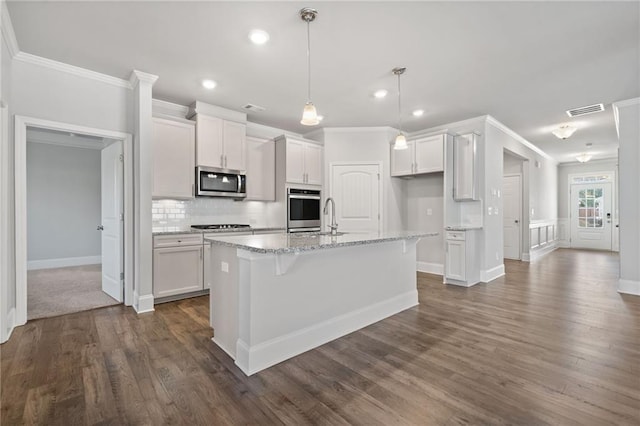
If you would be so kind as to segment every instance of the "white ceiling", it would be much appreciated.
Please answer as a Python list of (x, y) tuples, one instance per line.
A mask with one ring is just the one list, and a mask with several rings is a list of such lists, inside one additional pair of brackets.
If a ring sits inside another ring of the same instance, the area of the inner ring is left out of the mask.
[[(311, 25), (312, 53), (312, 100), (325, 118), (322, 127), (398, 125), (396, 79), (390, 69), (404, 65), (408, 70), (402, 78), (404, 130), (415, 131), (488, 113), (561, 162), (570, 161), (590, 143), (594, 158), (615, 157), (617, 145), (611, 102), (640, 96), (640, 2), (293, 2), (93, 2), (7, 2), (21, 51), (126, 79), (133, 68), (160, 76), (154, 87), (154, 98), (186, 105), (198, 100), (238, 110), (248, 102), (265, 107), (267, 111), (248, 114), (251, 121), (305, 134), (312, 129), (298, 124), (306, 97), (306, 26), (297, 13), (303, 7), (317, 7), (319, 16)], [(570, 120), (564, 110), (604, 102), (607, 111)], [(549, 132), (563, 122), (574, 122), (580, 129), (567, 141), (561, 141)], [(246, 36), (254, 27), (266, 30), (272, 38), (265, 46), (254, 46)], [(208, 92), (199, 83), (204, 77), (218, 81), (218, 88)], [(385, 100), (374, 99), (372, 93), (381, 87), (390, 90)], [(424, 117), (410, 117), (411, 109), (424, 108)]]

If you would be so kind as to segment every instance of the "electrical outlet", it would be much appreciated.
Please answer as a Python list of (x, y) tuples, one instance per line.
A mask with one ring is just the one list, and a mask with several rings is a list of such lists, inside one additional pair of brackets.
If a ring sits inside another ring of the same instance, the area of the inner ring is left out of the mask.
[(496, 260), (500, 260), (499, 256), (499, 252), (496, 251)]
[(486, 214), (491, 215), (493, 214), (493, 207), (489, 206), (488, 209), (488, 213)]
[(431, 216), (433, 213), (432, 209), (428, 208), (430, 209), (427, 209), (426, 214), (429, 216)]
[(228, 262), (221, 261), (221, 271), (224, 272), (228, 273), (229, 271), (229, 266)]

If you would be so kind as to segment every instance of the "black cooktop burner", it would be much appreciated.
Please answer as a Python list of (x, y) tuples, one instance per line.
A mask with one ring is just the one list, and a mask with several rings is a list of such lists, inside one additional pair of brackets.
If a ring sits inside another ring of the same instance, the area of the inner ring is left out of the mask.
[(191, 225), (192, 228), (199, 229), (208, 230), (227, 229), (250, 228), (250, 225), (246, 224), (210, 224), (208, 225)]

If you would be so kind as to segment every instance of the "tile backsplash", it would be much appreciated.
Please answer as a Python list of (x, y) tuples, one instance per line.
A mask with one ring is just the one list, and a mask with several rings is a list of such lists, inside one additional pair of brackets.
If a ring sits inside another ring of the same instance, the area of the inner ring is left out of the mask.
[(193, 224), (214, 224), (231, 223), (248, 224), (254, 227), (286, 227), (286, 218), (279, 203), (255, 201), (236, 201), (224, 198), (196, 198), (191, 200), (153, 200), (152, 209), (152, 221), (153, 227), (187, 227)]

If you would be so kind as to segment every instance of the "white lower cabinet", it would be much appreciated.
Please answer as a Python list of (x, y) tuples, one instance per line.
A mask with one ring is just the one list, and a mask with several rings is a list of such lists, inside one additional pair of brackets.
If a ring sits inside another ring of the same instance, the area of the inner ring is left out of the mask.
[(480, 258), (476, 256), (475, 239), (475, 231), (471, 230), (461, 230), (459, 231), (446, 231), (445, 242), (445, 271), (444, 282), (448, 284), (452, 284), (464, 286), (471, 286), (479, 282), (479, 266), (477, 262)]
[(153, 264), (153, 290), (154, 298), (161, 298), (203, 290), (203, 244), (202, 233), (189, 233), (187, 234), (159, 235), (154, 237)]

